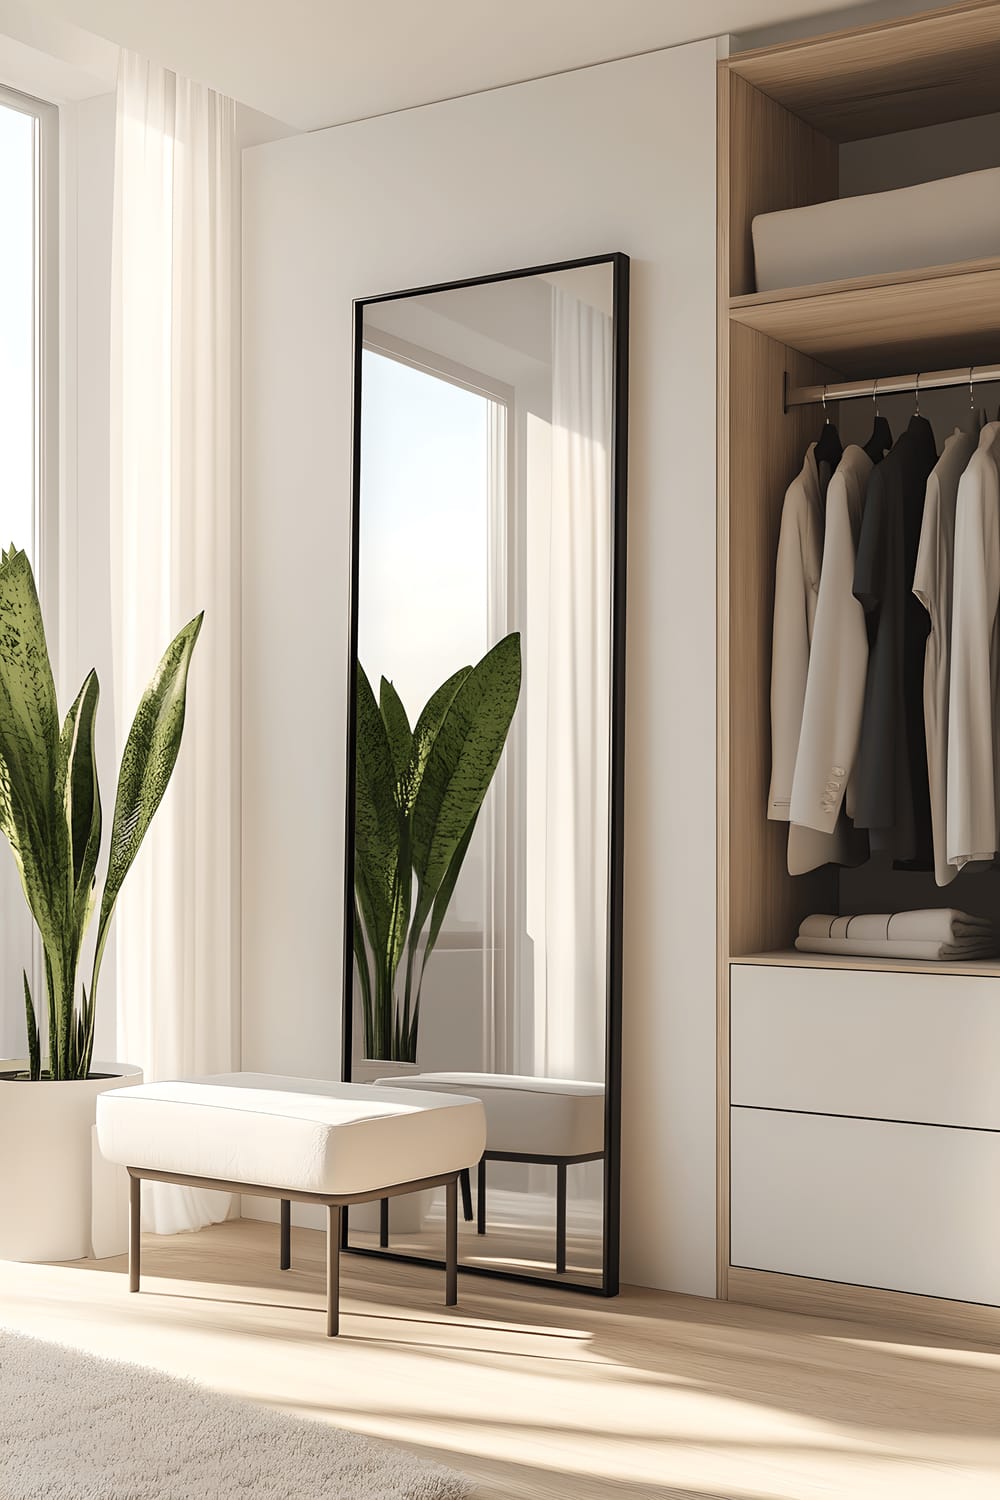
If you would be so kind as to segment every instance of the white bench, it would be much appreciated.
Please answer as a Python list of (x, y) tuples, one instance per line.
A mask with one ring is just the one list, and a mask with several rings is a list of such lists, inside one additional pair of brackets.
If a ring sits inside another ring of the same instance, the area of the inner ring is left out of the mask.
[(446, 1188), (446, 1306), (457, 1302), (457, 1184), (460, 1173), (479, 1160), (487, 1138), (482, 1102), (450, 1092), (417, 1094), (399, 1089), (242, 1073), (157, 1083), (106, 1092), (98, 1098), (97, 1131), (103, 1156), (129, 1169), (130, 1185), (129, 1290), (138, 1292), (140, 1269), (140, 1185), (146, 1179), (281, 1199), (280, 1266), (290, 1267), (290, 1203), (295, 1200), (327, 1206), (327, 1334), (336, 1335), (339, 1324), (339, 1265), (343, 1207), (442, 1185)]
[[(520, 1075), (465, 1072), (427, 1072), (392, 1080), (398, 1088), (418, 1091), (424, 1096), (448, 1094), (454, 1097), (474, 1096), (482, 1101), (486, 1118), (486, 1145), (478, 1164), (477, 1203), (477, 1228), (480, 1235), (486, 1234), (486, 1161), (495, 1160), (555, 1165), (556, 1169), (556, 1273), (563, 1274), (566, 1268), (567, 1167), (603, 1158), (605, 1138), (604, 1085), (595, 1082)], [(463, 1170), (461, 1181), (465, 1218), (472, 1219), (470, 1175)], [(387, 1203), (383, 1202), (380, 1244), (388, 1245)], [(380, 1088), (391, 1080), (379, 1079)]]

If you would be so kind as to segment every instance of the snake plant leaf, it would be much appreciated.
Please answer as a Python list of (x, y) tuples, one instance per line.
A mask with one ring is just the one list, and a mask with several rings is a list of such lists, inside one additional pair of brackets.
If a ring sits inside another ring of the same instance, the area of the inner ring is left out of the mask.
[(91, 913), (94, 882), (102, 835), (102, 811), (94, 742), (95, 719), (99, 700), (99, 684), (96, 672), (92, 670), (85, 680), (65, 720), (62, 731), (60, 781), (70, 839), (74, 918), (81, 940)]
[(387, 950), (400, 851), (401, 819), (394, 795), (395, 772), (388, 732), (367, 677), (359, 662), (357, 681), (355, 788), (355, 871), (359, 900), (375, 956)]
[(499, 641), (463, 679), (445, 713), (429, 750), (412, 811), (412, 854), (422, 905), (440, 889), (452, 860), (479, 811), (499, 761), (519, 696), (521, 675), (520, 636), (516, 631)]
[(30, 795), (47, 822), (53, 819), (52, 792), (56, 779), (59, 737), (59, 721), (55, 690), (40, 607), (30, 565), (24, 551), (10, 551), (0, 565), (0, 656), (4, 665), (0, 677), (0, 746), (12, 780), (19, 781), (23, 797)]
[[(427, 963), (434, 950), (478, 821), (477, 810), (453, 856), (443, 881), (432, 897), (422, 893), (411, 929), (402, 1022), (403, 1037), (398, 1055), (402, 1060), (415, 1061), (422, 982)], [(416, 958), (420, 935), (427, 915), (430, 902), (430, 921), (423, 949), (420, 955), (419, 974), (414, 990), (413, 977), (413, 962)]]
[(449, 677), (433, 694), (418, 717), (412, 737), (411, 766), (407, 778), (410, 791), (409, 811), (417, 794), (431, 747), (447, 712), (459, 688), (472, 670), (472, 666), (464, 666)]
[(355, 894), (352, 931), (354, 958), (359, 978), (362, 1002), (362, 1013), (365, 1029), (365, 1056), (370, 1058), (375, 1055), (372, 1031), (372, 985), (371, 970), (362, 925), (362, 920), (356, 893)]
[(477, 825), (479, 808), (470, 821), (462, 839), (455, 850), (445, 875), (436, 893), (431, 911), (431, 917), (423, 953), (422, 968), (426, 966), (427, 961), (435, 946)]
[(93, 1051), (96, 1021), (96, 1007), (94, 990), (88, 995), (85, 985), (81, 985), (82, 997), (82, 1005), (77, 1017), (78, 1027), (77, 1076), (84, 1079), (88, 1076)]
[(391, 1046), (391, 1017), (393, 984), (409, 925), (412, 883), (407, 820), (397, 801), (397, 777), (388, 730), (363, 667), (357, 664), (355, 783), (355, 894), (372, 952), (374, 1001), (370, 1023), (366, 1015), (366, 1026), (376, 1039), (376, 1056), (388, 1056), (386, 1048)]
[[(432, 695), (418, 717), (412, 736), (411, 762), (406, 779), (407, 798), (404, 810), (412, 817), (412, 808), (419, 790), (431, 747), (447, 712), (459, 688), (472, 671), (472, 666), (463, 666), (450, 676)], [(422, 932), (436, 892), (422, 885), (418, 872), (418, 894), (407, 944), (407, 960), (404, 993), (404, 1007), (403, 1030), (407, 1030), (410, 1019), (414, 969)]]
[(379, 707), (387, 733), (397, 782), (400, 788), (400, 800), (402, 805), (404, 779), (410, 763), (413, 736), (405, 708), (393, 684), (383, 676), (380, 683)]
[(147, 689), (142, 696), (123, 751), (113, 819), (108, 868), (101, 904), (92, 990), (96, 989), (96, 980), (118, 894), (166, 790), (179, 752), (185, 719), (187, 682), (190, 662), (204, 616), (202, 611), (182, 628), (166, 650)]
[(24, 552), (10, 548), (0, 564), (0, 827), (11, 845), (27, 902), (38, 927), (44, 950), (56, 969), (62, 969), (61, 945), (69, 906), (68, 833), (55, 793), (60, 741), (56, 696), (39, 603), (30, 565)]
[(39, 1033), (36, 1014), (26, 971), (22, 969), (29, 1057), (29, 1079), (37, 1082), (41, 1076), (41, 1067)]

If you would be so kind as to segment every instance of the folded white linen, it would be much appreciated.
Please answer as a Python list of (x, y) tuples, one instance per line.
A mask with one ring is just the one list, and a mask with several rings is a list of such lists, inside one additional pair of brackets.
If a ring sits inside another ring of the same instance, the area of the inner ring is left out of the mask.
[(965, 913), (951, 908), (942, 908), (845, 916), (817, 913), (807, 917), (800, 923), (799, 932), (800, 937), (847, 938), (854, 940), (910, 941), (956, 943), (967, 937), (981, 939), (994, 937), (996, 926), (990, 919)]
[(938, 961), (955, 961), (993, 956), (997, 951), (998, 944), (991, 940), (972, 940), (952, 944), (934, 941), (861, 939), (800, 937), (794, 942), (797, 951), (821, 954), (836, 954), (877, 958), (896, 958)]

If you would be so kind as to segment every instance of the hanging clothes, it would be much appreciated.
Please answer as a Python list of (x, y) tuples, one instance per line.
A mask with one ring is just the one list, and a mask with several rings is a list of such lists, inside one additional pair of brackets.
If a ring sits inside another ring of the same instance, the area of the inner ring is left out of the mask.
[(822, 561), (800, 733), (791, 792), (790, 813), (791, 823), (832, 835), (843, 805), (853, 817), (854, 787), (853, 781), (861, 724), (868, 656), (868, 641), (864, 610), (852, 591), (866, 487), (874, 465), (864, 449), (849, 444), (827, 490)]
[[(788, 822), (822, 564), (824, 523), (823, 488), (814, 444), (810, 445), (800, 472), (788, 487), (783, 501), (776, 563), (772, 655), (771, 694), (772, 767), (767, 812), (770, 819)], [(824, 833), (792, 824), (788, 832), (788, 870), (798, 875), (832, 861), (843, 862), (849, 857), (844, 829)]]
[(868, 625), (869, 651), (856, 778), (855, 822), (868, 831), (872, 852), (887, 852), (899, 868), (933, 870), (933, 849), (923, 708), (923, 654), (929, 627), (928, 615), (912, 593), (927, 481), (937, 459), (933, 430), (925, 418), (915, 414), (892, 450), (872, 472), (867, 491), (855, 567), (854, 594), (865, 610)]
[(1000, 657), (998, 634), (998, 604), (1000, 600), (1000, 420), (983, 427), (978, 444), (959, 483), (956, 509), (947, 763), (946, 831), (948, 860), (960, 870), (972, 861), (991, 861), (1000, 845), (998, 822), (998, 720)]
[(974, 434), (957, 428), (947, 440), (928, 481), (912, 592), (927, 611), (930, 622), (924, 657), (923, 702), (935, 880), (939, 887), (948, 885), (959, 872), (956, 866), (949, 863), (947, 841), (947, 779), (953, 588), (956, 516), (960, 480), (978, 445), (978, 425)]

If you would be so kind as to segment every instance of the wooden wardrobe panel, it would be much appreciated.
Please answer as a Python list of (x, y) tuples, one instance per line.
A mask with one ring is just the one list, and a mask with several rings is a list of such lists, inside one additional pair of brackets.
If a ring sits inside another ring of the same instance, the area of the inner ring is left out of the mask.
[(729, 554), (728, 623), (729, 671), (728, 730), (728, 788), (729, 952), (734, 955), (788, 946), (802, 917), (811, 911), (836, 909), (836, 874), (831, 868), (792, 880), (786, 869), (787, 825), (767, 819), (766, 811), (770, 766), (770, 674), (775, 564), (782, 503), (787, 485), (800, 469), (807, 444), (817, 436), (821, 419), (814, 408), (799, 408), (783, 414), (783, 372), (796, 384), (837, 379), (836, 373), (736, 323), (730, 329), (729, 473), (728, 486)]
[(988, 0), (975, 2), (805, 40), (735, 56), (728, 65), (783, 106), (838, 141), (860, 139), (1000, 110), (1000, 7)]
[(729, 1267), (728, 1274), (729, 1300), (766, 1308), (775, 1308), (809, 1317), (837, 1318), (870, 1322), (881, 1327), (900, 1327), (910, 1333), (921, 1328), (948, 1339), (959, 1338), (977, 1348), (1000, 1341), (1000, 1309), (978, 1304), (868, 1287), (861, 1287), (791, 1275)]
[(724, 150), (720, 166), (720, 203), (727, 204), (729, 295), (752, 293), (755, 287), (751, 224), (755, 214), (811, 204), (838, 197), (838, 148), (832, 141), (777, 104), (723, 64), (720, 71), (720, 139), (728, 143), (728, 159)]

